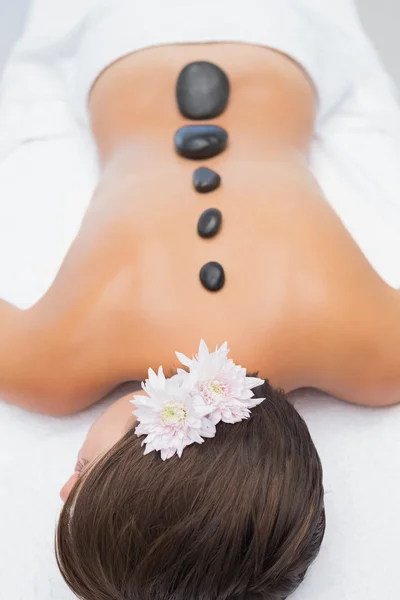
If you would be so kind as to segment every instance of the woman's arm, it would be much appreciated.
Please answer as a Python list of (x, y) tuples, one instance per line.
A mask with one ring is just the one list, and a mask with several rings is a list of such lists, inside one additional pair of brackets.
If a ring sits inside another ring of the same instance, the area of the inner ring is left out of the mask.
[(21, 316), (23, 311), (3, 300), (0, 300), (0, 393), (12, 384), (18, 376), (17, 372), (18, 354), (19, 345), (22, 343), (21, 334)]
[(5, 401), (29, 410), (54, 416), (60, 416), (73, 413), (101, 398), (100, 390), (96, 397), (91, 394), (79, 393), (79, 386), (84, 380), (78, 374), (74, 377), (67, 361), (62, 360), (63, 349), (61, 342), (62, 335), (55, 336), (40, 326), (40, 322), (32, 317), (30, 310), (21, 310), (5, 301), (0, 299), (0, 401)]
[(26, 325), (26, 311), (21, 310), (4, 300), (0, 300), (0, 399), (19, 404), (16, 400), (22, 393), (24, 379), (29, 375), (29, 352), (34, 352), (34, 349), (29, 347), (31, 342)]

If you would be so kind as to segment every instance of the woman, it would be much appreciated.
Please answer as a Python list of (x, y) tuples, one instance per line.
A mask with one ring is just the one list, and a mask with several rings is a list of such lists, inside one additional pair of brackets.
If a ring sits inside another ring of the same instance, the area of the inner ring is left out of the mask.
[(76, 595), (83, 600), (153, 598), (257, 598), (283, 600), (298, 587), (319, 551), (325, 531), (325, 514), (321, 463), (305, 423), (283, 394), (258, 378), (246, 377), (246, 371), (229, 360), (226, 344), (212, 353), (202, 341), (197, 356), (192, 360), (182, 355), (177, 356), (189, 369), (166, 380), (161, 368), (157, 374), (150, 372), (142, 393), (134, 397), (135, 411), (126, 396), (116, 402), (92, 427), (79, 455), (74, 474), (62, 490), (62, 498), (66, 501), (58, 525), (56, 543), (57, 561), (65, 581)]
[[(221, 32), (225, 43), (156, 46), (139, 51), (126, 24), (133, 6), (102, 4), (89, 20), (82, 45), (81, 82), (82, 98), (90, 94), (88, 112), (102, 167), (101, 179), (78, 234), (49, 292), (32, 308), (23, 313), (6, 304), (1, 305), (1, 392), (7, 399), (27, 408), (52, 414), (71, 413), (91, 404), (124, 380), (142, 380), (149, 365), (173, 368), (175, 347), (191, 353), (201, 337), (213, 346), (228, 338), (234, 359), (288, 391), (310, 385), (352, 402), (383, 405), (397, 401), (399, 389), (400, 296), (378, 276), (324, 197), (308, 168), (307, 159), (316, 125), (334, 107), (349, 82), (346, 73), (334, 74), (330, 68), (339, 51), (346, 56), (347, 45), (334, 48), (326, 41), (338, 33), (310, 11), (304, 15), (289, 7), (273, 8), (273, 20), (255, 25), (263, 3), (253, 2), (256, 13), (248, 28), (233, 12)], [(226, 107), (215, 117), (196, 121), (181, 113), (176, 96), (177, 79), (185, 66), (201, 61), (213, 64), (225, 75), (230, 86)], [(173, 146), (174, 132), (187, 124), (212, 122), (230, 134), (227, 148), (217, 156), (197, 162), (179, 155)], [(211, 207), (221, 212), (222, 228), (212, 239), (203, 239), (195, 232), (202, 212)], [(202, 286), (198, 273), (210, 261), (222, 266), (226, 280), (222, 290), (212, 293)], [(192, 183), (194, 170), (205, 165), (223, 180), (219, 188), (201, 196)], [(217, 39), (205, 15), (196, 17), (197, 39)], [(192, 16), (190, 6), (182, 10), (182, 31), (166, 29), (164, 41), (185, 39), (184, 22)], [(299, 28), (305, 28), (314, 19), (316, 28), (304, 39), (295, 38)], [(285, 24), (285, 33), (274, 26), (281, 19)], [(111, 38), (118, 25), (119, 37)]]
[[(349, 62), (353, 57), (344, 37), (337, 48), (326, 42), (338, 32), (306, 4), (302, 13), (284, 5), (267, 7), (254, 0), (254, 17), (249, 26), (232, 12), (218, 38), (216, 23), (211, 28), (206, 11), (197, 17), (191, 45), (172, 44), (142, 49), (129, 33), (128, 18), (138, 18), (129, 2), (113, 5), (103, 2), (87, 20), (87, 31), (83, 37), (80, 87), (84, 101), (90, 92), (88, 112), (102, 167), (101, 178), (79, 232), (50, 290), (34, 307), (24, 312), (2, 304), (1, 391), (7, 399), (29, 409), (54, 414), (68, 414), (90, 405), (122, 381), (143, 379), (149, 365), (173, 368), (175, 347), (191, 353), (201, 337), (213, 346), (228, 338), (234, 359), (286, 390), (312, 385), (353, 403), (384, 404), (396, 402), (399, 388), (400, 297), (374, 270), (326, 200), (306, 164), (315, 127), (337, 103), (348, 85), (349, 73), (334, 74), (332, 67), (339, 51)], [(229, 87), (222, 111), (199, 121), (187, 116), (176, 99), (178, 78), (185, 66), (201, 62), (212, 64), (226, 79)], [(227, 148), (212, 158), (196, 161), (180, 156), (172, 144), (178, 128), (196, 123), (210, 123), (225, 129), (229, 136)], [(204, 240), (195, 231), (203, 211), (214, 207), (223, 223), (216, 236)], [(202, 285), (198, 274), (207, 263), (217, 263), (226, 278), (222, 290), (212, 293)], [(201, 196), (193, 185), (194, 171), (204, 165), (223, 181), (218, 188)], [(167, 23), (160, 43), (185, 40), (185, 21), (193, 16), (189, 6), (182, 10), (180, 27)], [(198, 39), (222, 39), (225, 43), (193, 43)], [(299, 39), (298, 30), (307, 31), (307, 37)], [(259, 18), (273, 14), (267, 23)]]
[[(6, 304), (1, 307), (2, 335), (0, 358), (2, 394), (20, 406), (58, 416), (90, 405), (122, 381), (144, 379), (148, 366), (163, 364), (168, 374), (176, 365), (175, 348), (192, 355), (201, 337), (214, 346), (228, 338), (234, 360), (286, 390), (312, 385), (351, 402), (370, 404), (395, 403), (400, 384), (397, 346), (400, 340), (400, 296), (379, 277), (325, 199), (307, 164), (311, 143), (319, 122), (335, 109), (351, 81), (351, 68), (334, 73), (338, 53), (349, 66), (355, 58), (346, 39), (306, 1), (288, 5), (253, 1), (237, 12), (223, 2), (200, 7), (184, 3), (158, 28), (156, 10), (148, 22), (131, 4), (104, 2), (88, 16), (80, 66), (83, 106), (89, 93), (88, 112), (102, 167), (101, 179), (79, 233), (50, 290), (35, 306), (23, 313)], [(189, 596), (284, 599), (302, 581), (321, 544), (325, 524), (321, 464), (304, 424), (282, 393), (267, 384), (254, 389), (256, 399), (266, 398), (241, 424), (219, 423), (214, 437), (203, 445), (193, 444), (182, 455), (163, 462), (156, 451), (143, 458), (132, 408), (125, 396), (94, 425), (80, 453), (77, 469), (61, 494), (66, 503), (59, 525), (57, 544), (59, 565), (68, 584), (82, 599)], [(217, 106), (203, 108), (215, 90), (207, 74), (218, 80)], [(189, 130), (197, 123), (214, 125), (223, 129)], [(219, 383), (216, 371), (207, 380), (207, 386)], [(199, 148), (204, 153), (200, 162), (192, 160)], [(148, 29), (161, 32), (148, 40)]]

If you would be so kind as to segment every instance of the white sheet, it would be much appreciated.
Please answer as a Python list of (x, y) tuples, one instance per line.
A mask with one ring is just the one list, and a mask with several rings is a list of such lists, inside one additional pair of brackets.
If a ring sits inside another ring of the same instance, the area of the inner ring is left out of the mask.
[[(0, 173), (0, 296), (25, 307), (33, 303), (48, 287), (80, 223), (97, 177), (94, 149), (65, 102), (65, 81), (74, 76), (72, 65), (75, 39), (79, 34), (79, 16), (90, 2), (82, 0), (62, 3), (39, 0), (35, 3), (25, 36), (15, 50), (3, 85), (3, 101), (0, 107), (0, 147), (3, 151)], [(380, 411), (348, 406), (317, 393), (298, 395), (296, 405), (306, 419), (324, 463), (328, 528), (321, 554), (294, 600), (369, 600), (400, 598), (397, 545), (400, 534), (400, 484), (398, 475), (400, 468), (400, 406)], [(53, 556), (53, 533), (59, 507), (58, 491), (74, 463), (76, 453), (86, 429), (105, 404), (64, 420), (30, 414), (0, 402), (0, 580), (0, 600), (65, 600), (73, 598), (59, 577)], [(390, 221), (398, 219), (400, 142), (398, 112), (390, 93), (390, 86), (370, 47), (357, 28), (352, 5), (338, 0), (331, 18), (342, 19), (365, 55), (367, 69), (363, 81), (355, 82), (354, 93), (338, 115), (328, 121), (314, 147), (313, 166), (327, 194), (343, 204), (345, 218), (354, 225), (363, 244), (370, 247), (381, 273), (395, 286), (400, 254), (374, 253), (374, 246), (394, 234)], [(377, 212), (376, 195), (382, 196), (382, 213)]]

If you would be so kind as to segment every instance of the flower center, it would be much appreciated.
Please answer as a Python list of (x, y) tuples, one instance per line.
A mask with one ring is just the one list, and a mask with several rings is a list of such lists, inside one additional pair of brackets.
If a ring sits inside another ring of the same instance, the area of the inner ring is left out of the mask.
[(167, 425), (178, 425), (182, 423), (186, 419), (187, 413), (185, 409), (183, 404), (178, 402), (170, 402), (165, 404), (162, 413), (162, 421)]
[(213, 391), (214, 393), (218, 395), (222, 395), (224, 392), (222, 387), (220, 383), (216, 381), (214, 381), (210, 383), (210, 387)]
[(222, 383), (217, 380), (211, 381), (200, 384), (200, 392), (202, 393), (204, 400), (208, 405), (217, 404), (221, 400), (221, 396), (225, 397), (226, 385)]

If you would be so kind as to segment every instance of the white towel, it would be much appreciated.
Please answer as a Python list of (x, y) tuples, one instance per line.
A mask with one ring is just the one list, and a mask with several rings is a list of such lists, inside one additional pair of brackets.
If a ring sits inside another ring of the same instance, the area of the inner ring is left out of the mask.
[[(25, 307), (37, 300), (51, 282), (77, 230), (96, 181), (97, 169), (95, 149), (77, 114), (70, 109), (76, 73), (76, 55), (85, 17), (95, 0), (35, 0), (24, 35), (14, 49), (3, 81), (0, 119), (0, 296)], [(400, 469), (400, 408), (373, 410), (350, 406), (314, 393), (295, 398), (296, 405), (307, 421), (324, 463), (328, 528), (320, 556), (293, 600), (371, 600), (400, 597), (400, 582), (398, 576), (397, 540), (400, 536), (400, 485), (397, 474)], [(399, 213), (400, 118), (389, 81), (359, 25), (352, 3), (345, 0), (301, 0), (301, 5), (312, 4), (351, 36), (365, 64), (340, 111), (325, 121), (314, 144), (312, 166), (327, 195), (375, 267), (391, 285), (400, 285), (400, 252), (396, 254)], [(82, 437), (104, 403), (71, 418), (57, 419), (34, 415), (0, 402), (0, 588), (0, 600), (73, 600), (58, 574), (53, 555), (53, 532), (60, 504), (57, 493), (73, 466)], [(169, 0), (161, 10), (172, 10), (178, 0)]]

